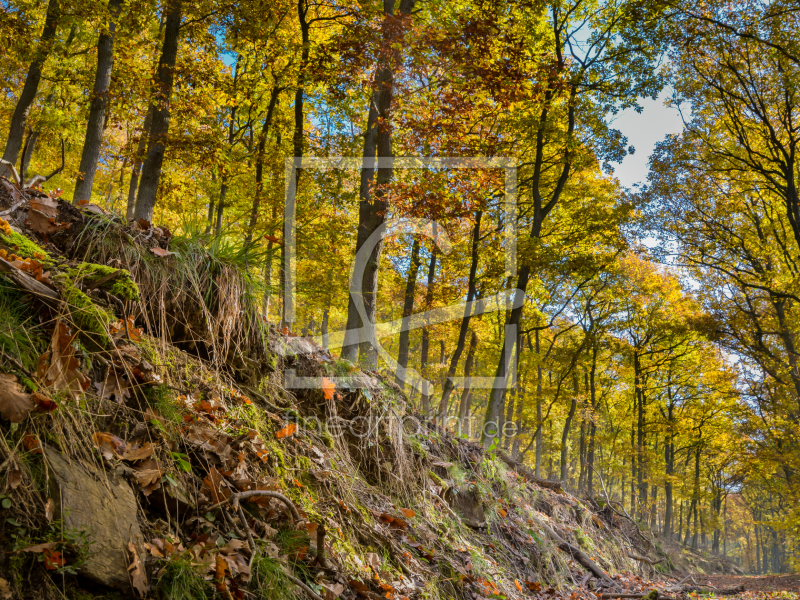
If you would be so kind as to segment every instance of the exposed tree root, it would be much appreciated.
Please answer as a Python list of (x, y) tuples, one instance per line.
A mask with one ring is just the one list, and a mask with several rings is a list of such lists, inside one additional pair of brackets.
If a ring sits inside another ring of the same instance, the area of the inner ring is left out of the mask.
[(537, 477), (533, 471), (519, 462), (515, 461), (503, 452), (497, 452), (497, 456), (510, 467), (517, 471), (521, 475), (531, 482), (538, 486), (560, 492), (562, 491), (562, 486), (561, 482), (555, 482)]

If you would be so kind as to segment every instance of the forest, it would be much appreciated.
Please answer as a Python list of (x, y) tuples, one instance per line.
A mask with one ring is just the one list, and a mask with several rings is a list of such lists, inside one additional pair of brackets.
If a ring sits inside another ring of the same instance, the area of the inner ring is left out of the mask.
[[(668, 551), (701, 554), (755, 575), (794, 573), (800, 568), (800, 197), (800, 7), (789, 0), (458, 0), (2, 0), (0, 74), (0, 231), (0, 391), (2, 474), (23, 437), (8, 408), (16, 376), (35, 398), (61, 381), (39, 372), (57, 314), (76, 314), (73, 289), (90, 303), (71, 322), (88, 391), (97, 366), (90, 338), (167, 341), (233, 379), (270, 353), (248, 356), (262, 334), (324, 352), (321, 384), (295, 383), (289, 370), (278, 384), (302, 400), (319, 387), (321, 406), (358, 373), (379, 379), (424, 426), (520, 465), (535, 481), (556, 483), (574, 497), (613, 507)], [(635, 150), (614, 120), (655, 98), (681, 114), (682, 130), (657, 142), (639, 185), (623, 185), (614, 172)], [(35, 308), (16, 291), (27, 273), (62, 299), (59, 307)], [(261, 378), (247, 375), (252, 394), (270, 396)], [(116, 401), (136, 396), (115, 379)], [(196, 295), (201, 309), (188, 308), (181, 295)], [(107, 271), (80, 272), (90, 258)], [(77, 373), (59, 389), (75, 393)], [(2, 503), (16, 487), (9, 472)], [(138, 291), (123, 295), (125, 276)]]

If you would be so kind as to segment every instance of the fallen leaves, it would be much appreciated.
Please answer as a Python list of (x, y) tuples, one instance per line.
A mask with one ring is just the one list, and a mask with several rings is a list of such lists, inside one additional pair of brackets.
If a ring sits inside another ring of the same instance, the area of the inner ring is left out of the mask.
[(326, 377), (322, 377), (322, 388), (324, 396), (326, 400), (330, 400), (333, 398), (335, 391), (335, 384), (331, 380)]
[(135, 327), (135, 322), (133, 317), (129, 317), (125, 319), (120, 319), (110, 324), (109, 331), (113, 340), (118, 341), (124, 339), (129, 339), (131, 342), (138, 343), (142, 341), (143, 329)]
[(277, 439), (280, 439), (292, 436), (297, 430), (297, 424), (291, 423), (282, 429), (277, 431), (275, 435)]
[(39, 197), (30, 199), (30, 207), (25, 224), (28, 228), (38, 234), (46, 237), (60, 230), (65, 229), (70, 227), (71, 223), (60, 223), (55, 220), (58, 215), (58, 202), (53, 199), (45, 197)]
[(96, 382), (94, 385), (97, 389), (101, 398), (106, 399), (114, 398), (118, 404), (122, 404), (127, 399), (131, 397), (129, 382), (125, 379), (124, 375), (119, 373), (113, 369), (108, 369), (106, 376), (105, 381), (101, 382)]
[(161, 258), (166, 258), (164, 257), (172, 256), (174, 253), (159, 247), (154, 247), (149, 250), (155, 255)]
[(34, 407), (34, 403), (30, 395), (22, 391), (21, 387), (17, 382), (16, 376), (10, 374), (0, 373), (0, 417), (13, 423), (20, 423), (27, 417), (29, 413)]
[(8, 484), (11, 489), (15, 489), (21, 485), (22, 481), (22, 472), (18, 469), (14, 469), (9, 472), (8, 477)]
[(131, 562), (128, 568), (131, 580), (131, 585), (138, 593), (142, 597), (146, 596), (148, 589), (148, 583), (145, 569), (140, 559), (135, 545), (129, 541), (128, 548)]
[(62, 321), (57, 321), (48, 351), (39, 358), (36, 375), (38, 379), (48, 386), (52, 386), (58, 389), (68, 389), (73, 396), (83, 392), (89, 387), (90, 381), (84, 374), (79, 371), (80, 364), (75, 355), (76, 351), (73, 344), (77, 334), (70, 335), (68, 327)]

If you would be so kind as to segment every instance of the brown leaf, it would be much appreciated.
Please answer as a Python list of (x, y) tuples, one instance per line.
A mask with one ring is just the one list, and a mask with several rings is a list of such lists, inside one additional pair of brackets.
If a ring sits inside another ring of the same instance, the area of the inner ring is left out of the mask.
[[(10, 583), (4, 578), (0, 578), (0, 600), (10, 600), (13, 598), (13, 594)], [(5, 183), (2, 179), (0, 183)]]
[(25, 223), (27, 227), (36, 233), (43, 236), (48, 236), (60, 230), (69, 228), (72, 224), (68, 223), (62, 223), (56, 222), (54, 217), (50, 217), (38, 210), (31, 208), (28, 212), (28, 218)]
[(48, 499), (45, 505), (45, 517), (48, 522), (52, 522), (54, 514), (54, 507), (55, 509), (54, 503), (52, 499), (48, 498)]
[(118, 404), (122, 404), (125, 400), (130, 398), (131, 394), (129, 390), (130, 387), (128, 383), (123, 377), (123, 375), (110, 368), (107, 372), (105, 382), (95, 382), (94, 386), (96, 387), (102, 399), (111, 399), (112, 395)]
[(27, 417), (29, 413), (34, 407), (30, 394), (23, 392), (21, 387), (17, 382), (16, 376), (10, 374), (0, 373), (0, 417), (13, 423), (20, 423)]
[(148, 583), (146, 573), (135, 546), (132, 542), (128, 542), (128, 547), (131, 563), (128, 569), (130, 574), (132, 587), (138, 592), (141, 597), (145, 597), (148, 590)]
[(125, 319), (120, 319), (110, 325), (110, 331), (111, 335), (114, 340), (129, 339), (134, 343), (138, 343), (142, 341), (142, 337), (143, 329), (135, 327), (135, 322), (132, 316)]
[(58, 210), (59, 202), (48, 197), (37, 197), (35, 198), (31, 198), (30, 203), (31, 208), (40, 212), (48, 218), (56, 218), (58, 215)]
[(111, 460), (115, 457), (118, 458), (122, 458), (125, 452), (126, 448), (125, 442), (112, 434), (104, 432), (95, 432), (92, 437), (95, 444), (101, 452), (101, 453), (107, 460)]
[(401, 508), (400, 510), (403, 515), (407, 518), (412, 518), (416, 515), (415, 511), (411, 510), (412, 509)]
[(208, 476), (203, 481), (206, 486), (211, 492), (213, 502), (217, 504), (226, 500), (230, 497), (231, 493), (223, 484), (223, 477), (214, 466), (211, 466)]
[(151, 223), (147, 220), (143, 218), (139, 218), (136, 222), (138, 226), (138, 228), (144, 231), (146, 231), (150, 229), (151, 225)]
[(32, 399), (35, 403), (37, 412), (50, 412), (54, 410), (58, 407), (57, 403), (49, 397), (39, 392), (33, 392)]
[(154, 254), (159, 257), (165, 257), (172, 256), (174, 253), (159, 247), (154, 247), (149, 250)]
[(22, 471), (16, 469), (9, 472), (8, 477), (8, 484), (11, 489), (16, 489), (22, 482)]
[(45, 385), (53, 386), (60, 390), (67, 388), (74, 397), (89, 387), (90, 381), (79, 369), (80, 363), (76, 357), (73, 342), (77, 335), (70, 335), (67, 326), (59, 320), (55, 327), (49, 350), (39, 358), (36, 375)]
[(153, 453), (153, 448), (150, 442), (145, 442), (143, 446), (126, 449), (123, 455), (124, 460), (133, 461), (142, 460), (150, 457)]
[(24, 548), (20, 551), (25, 552), (40, 553), (46, 550), (53, 550), (56, 546), (56, 542), (47, 542)]

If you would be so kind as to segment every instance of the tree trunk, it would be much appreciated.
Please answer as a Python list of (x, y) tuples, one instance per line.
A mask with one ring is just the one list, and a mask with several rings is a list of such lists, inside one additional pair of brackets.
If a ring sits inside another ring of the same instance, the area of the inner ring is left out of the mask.
[[(301, 34), (302, 46), (297, 83), (295, 91), (294, 112), (293, 151), (296, 160), (302, 159), (304, 152), (304, 90), (306, 82), (306, 71), (310, 54), (310, 24), (307, 19), (308, 7), (307, 0), (297, 0), (297, 11)], [(295, 169), (295, 195), (299, 187), (301, 169), (298, 163)]]
[(404, 301), (402, 313), (402, 329), (399, 337), (398, 358), (397, 360), (398, 364), (397, 371), (395, 375), (395, 382), (401, 389), (405, 390), (406, 370), (408, 363), (408, 358), (410, 338), (409, 324), (414, 305), (416, 285), (418, 270), (420, 263), (419, 255), (420, 245), (419, 238), (415, 237), (412, 244), (411, 255), (404, 296)]
[[(60, 0), (49, 0), (44, 26), (36, 52), (29, 68), (23, 88), (12, 115), (9, 127), (9, 133), (2, 158), (12, 164), (16, 164), (23, 142), (26, 123), (41, 80), (42, 69), (52, 47), (59, 21), (61, 17)], [(7, 169), (4, 165), (0, 165), (0, 175), (8, 175)]]
[(459, 419), (463, 428), (465, 423), (464, 433), (468, 439), (471, 435), (471, 417), (470, 413), (471, 397), (471, 387), (469, 382), (472, 372), (474, 357), (478, 341), (477, 333), (473, 330), (471, 336), (464, 367), (464, 376), (467, 380), (461, 396), (459, 411)]
[(120, 11), (122, 0), (108, 0), (108, 10), (110, 18), (107, 31), (103, 31), (99, 36), (97, 50), (97, 66), (86, 132), (77, 181), (73, 197), (74, 204), (80, 200), (90, 200), (105, 127), (109, 96), (108, 94), (113, 64), (113, 54), (114, 34), (116, 27), (116, 20)]
[(134, 158), (129, 185), (127, 201), (126, 220), (129, 221), (133, 219), (136, 203), (137, 191), (142, 163), (147, 147), (147, 143), (152, 123), (153, 111), (153, 104), (151, 103), (146, 113), (141, 133)]
[(473, 229), (471, 252), (471, 262), (468, 283), (467, 303), (460, 326), (456, 347), (450, 362), (444, 385), (438, 413), (443, 417), (448, 410), (449, 398), (454, 388), (451, 378), (455, 375), (458, 363), (464, 347), (471, 317), (471, 304), (477, 297), (476, 278), (478, 263), (478, 247), (480, 240), (480, 230), (482, 215), (482, 211), (477, 211), (475, 215), (475, 221)]
[(586, 478), (588, 496), (592, 499), (593, 495), (594, 463), (595, 459), (596, 413), (597, 408), (596, 403), (596, 379), (597, 357), (598, 351), (596, 343), (592, 343), (592, 360), (589, 375), (589, 398), (592, 409), (589, 430), (589, 438), (587, 452), (587, 480)]
[[(369, 250), (361, 250), (385, 222), (388, 205), (385, 199), (385, 188), (393, 176), (393, 166), (385, 166), (378, 169), (373, 191), (374, 157), (392, 159), (392, 135), (391, 112), (394, 87), (394, 70), (400, 62), (405, 27), (397, 27), (413, 10), (416, 0), (401, 0), (398, 12), (399, 19), (394, 18), (394, 0), (384, 0), (385, 15), (382, 25), (382, 39), (384, 47), (393, 49), (388, 58), (382, 58), (377, 69), (374, 90), (371, 101), (364, 146), (364, 167), (361, 174), (359, 216), (354, 273), (361, 275), (361, 286), (351, 285), (345, 341), (341, 356), (354, 362), (357, 354), (361, 363), (368, 367), (377, 367), (377, 355), (374, 322), (375, 305), (377, 294), (377, 275), (383, 243), (381, 239), (371, 241)], [(365, 321), (363, 323), (354, 301), (354, 294), (362, 296)]]
[[(435, 241), (432, 245), (431, 254), (427, 276), (427, 287), (425, 301), (425, 310), (429, 310), (433, 301), (433, 294), (436, 264), (438, 250)], [(429, 349), (429, 329), (427, 326), (422, 329), (422, 335), (420, 359), (420, 372), (425, 378), (428, 361)], [(431, 391), (426, 385), (421, 394), (421, 398), (422, 410), (424, 414), (430, 414), (430, 401)]]
[(249, 223), (245, 238), (245, 245), (249, 244), (252, 240), (254, 231), (258, 221), (258, 215), (260, 208), (261, 199), (263, 192), (263, 172), (266, 143), (271, 124), (280, 93), (283, 89), (276, 85), (272, 90), (267, 113), (264, 120), (259, 138), (256, 154), (255, 188), (253, 201)]
[(535, 349), (537, 356), (537, 376), (536, 399), (536, 417), (537, 425), (535, 455), (535, 473), (536, 477), (541, 477), (542, 455), (543, 446), (542, 429), (542, 372), (540, 348), (540, 333), (538, 329), (535, 332)]
[(165, 152), (165, 144), (170, 122), (170, 108), (182, 15), (182, 0), (172, 0), (163, 7), (167, 13), (163, 45), (158, 68), (156, 86), (153, 101), (153, 116), (149, 134), (147, 154), (141, 170), (141, 176), (134, 215), (135, 219), (152, 220)]
[(573, 374), (573, 394), (568, 415), (566, 419), (562, 433), (560, 453), (560, 480), (566, 485), (568, 475), (567, 452), (567, 444), (572, 420), (576, 411), (579, 388), (577, 371), (574, 367)]

